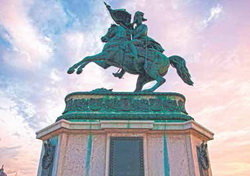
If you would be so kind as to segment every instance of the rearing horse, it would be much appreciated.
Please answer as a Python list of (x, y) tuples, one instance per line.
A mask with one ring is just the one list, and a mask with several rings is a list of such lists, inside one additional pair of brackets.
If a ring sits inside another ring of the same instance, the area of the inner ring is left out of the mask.
[(151, 81), (156, 80), (156, 84), (150, 88), (143, 91), (150, 92), (154, 91), (166, 81), (163, 77), (167, 72), (170, 65), (176, 68), (178, 74), (185, 83), (189, 85), (193, 85), (191, 78), (185, 63), (185, 60), (179, 56), (174, 56), (168, 57), (161, 53), (153, 49), (145, 47), (137, 47), (138, 51), (138, 58), (136, 59), (129, 54), (129, 47), (128, 47), (130, 40), (126, 31), (123, 27), (113, 24), (108, 30), (107, 34), (102, 37), (101, 40), (106, 43), (101, 53), (92, 56), (88, 56), (84, 58), (79, 62), (74, 65), (68, 69), (68, 73), (71, 74), (77, 69), (77, 74), (81, 74), (82, 70), (88, 63), (93, 62), (105, 69), (111, 66), (121, 68), (125, 71), (132, 74), (137, 74), (139, 75), (137, 80), (135, 92), (142, 91), (142, 89), (145, 84)]

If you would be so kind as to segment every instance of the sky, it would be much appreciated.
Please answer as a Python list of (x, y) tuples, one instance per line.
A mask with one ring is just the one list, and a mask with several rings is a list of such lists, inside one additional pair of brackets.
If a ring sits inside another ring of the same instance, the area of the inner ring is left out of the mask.
[[(64, 110), (64, 97), (71, 92), (80, 91), (88, 91), (98, 88), (113, 88), (113, 91), (133, 91), (135, 87), (136, 76), (127, 74), (121, 79), (116, 79), (111, 74), (118, 69), (112, 68), (105, 70), (94, 64), (90, 64), (86, 67), (81, 75), (68, 75), (66, 72), (69, 67), (85, 56), (96, 54), (102, 50), (103, 44), (100, 39), (113, 22), (101, 0), (0, 0), (0, 139), (0, 164), (5, 164), (5, 170), (9, 176), (32, 176), (36, 175), (42, 142), (36, 139), (35, 132), (53, 123)], [(114, 8), (124, 8), (132, 14), (139, 10), (144, 12), (149, 30), (148, 35), (161, 43), (167, 56), (180, 55), (185, 59), (195, 85), (191, 86), (184, 84), (177, 74), (174, 68), (170, 68), (166, 77), (167, 82), (156, 91), (164, 92), (180, 92), (187, 98), (186, 107), (189, 114), (199, 123), (215, 133), (214, 140), (208, 142), (213, 176), (249, 176), (250, 170), (250, 122), (249, 118), (250, 96), (250, 49), (250, 23), (249, 0), (106, 0)]]

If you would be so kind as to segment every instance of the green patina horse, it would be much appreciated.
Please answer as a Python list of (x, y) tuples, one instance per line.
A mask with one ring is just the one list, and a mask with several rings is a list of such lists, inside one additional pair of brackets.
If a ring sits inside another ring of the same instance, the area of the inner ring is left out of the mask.
[(93, 62), (105, 69), (111, 66), (114, 66), (122, 69), (121, 75), (113, 74), (117, 77), (120, 77), (126, 72), (139, 75), (137, 80), (135, 92), (142, 91), (143, 86), (148, 82), (156, 80), (156, 84), (151, 87), (151, 88), (143, 90), (145, 92), (153, 92), (166, 81), (163, 77), (167, 72), (170, 65), (176, 68), (178, 74), (185, 83), (189, 85), (193, 85), (191, 78), (185, 63), (185, 60), (179, 56), (173, 56), (167, 57), (162, 53), (150, 47), (146, 40), (145, 44), (135, 45), (138, 52), (138, 57), (135, 58), (132, 54), (129, 46), (133, 44), (126, 29), (118, 25), (113, 24), (108, 30), (107, 34), (102, 37), (101, 40), (106, 43), (101, 53), (92, 56), (88, 56), (84, 58), (79, 62), (74, 65), (68, 69), (68, 73), (71, 74), (77, 69), (76, 73), (79, 74), (81, 73), (83, 69), (88, 63)]

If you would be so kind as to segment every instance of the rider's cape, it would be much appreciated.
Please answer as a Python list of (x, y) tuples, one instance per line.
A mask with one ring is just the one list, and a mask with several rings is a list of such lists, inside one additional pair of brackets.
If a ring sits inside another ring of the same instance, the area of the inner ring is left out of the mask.
[(164, 52), (164, 50), (161, 45), (162, 44), (160, 44), (153, 39), (149, 37), (146, 38), (148, 38), (147, 41), (148, 39), (147, 45), (149, 46), (145, 46), (151, 48), (152, 48), (162, 53)]

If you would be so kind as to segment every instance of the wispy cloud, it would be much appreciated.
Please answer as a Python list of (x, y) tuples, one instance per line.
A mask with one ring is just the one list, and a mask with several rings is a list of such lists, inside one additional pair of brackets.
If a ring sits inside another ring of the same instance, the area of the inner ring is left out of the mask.
[(5, 29), (11, 37), (8, 42), (12, 44), (13, 50), (5, 52), (2, 56), (5, 63), (9, 64), (17, 68), (30, 69), (39, 66), (43, 62), (47, 60), (50, 56), (52, 51), (49, 45), (49, 41), (43, 36), (38, 32), (37, 28), (32, 25), (29, 18), (27, 13), (27, 9), (21, 1), (10, 1), (1, 3), (0, 22)]
[(220, 16), (223, 10), (223, 9), (222, 5), (218, 4), (216, 6), (211, 8), (210, 11), (209, 15), (206, 19), (205, 18), (202, 22), (203, 27), (206, 27)]

